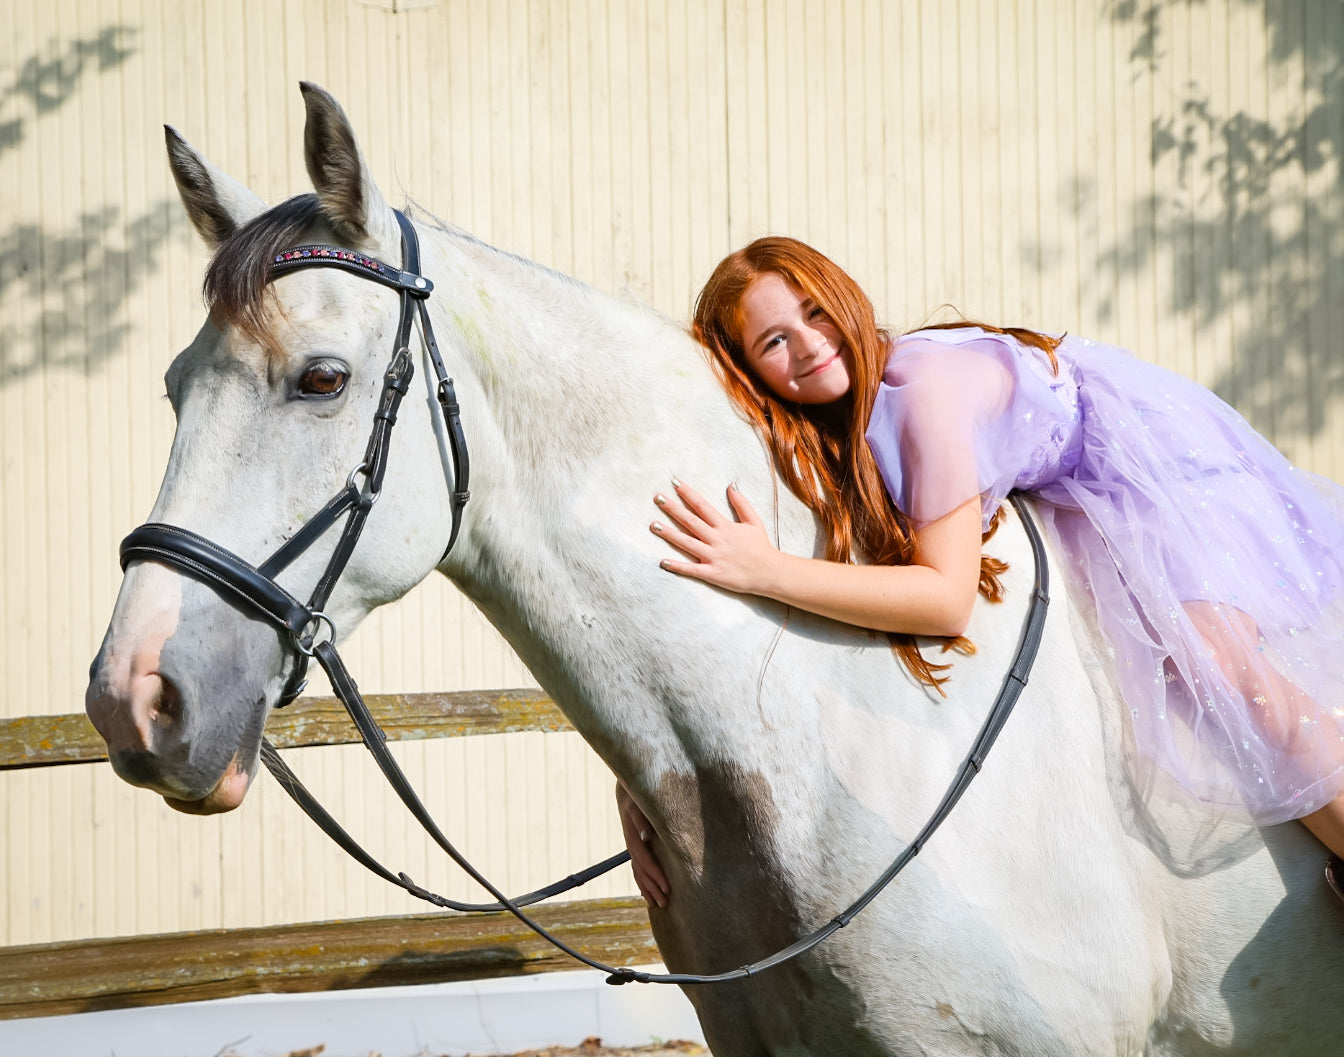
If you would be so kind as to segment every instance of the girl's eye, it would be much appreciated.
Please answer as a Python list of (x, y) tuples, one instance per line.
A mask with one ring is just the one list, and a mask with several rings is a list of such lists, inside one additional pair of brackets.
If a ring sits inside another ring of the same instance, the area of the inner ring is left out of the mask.
[(300, 393), (307, 396), (330, 397), (338, 395), (343, 389), (349, 377), (348, 373), (332, 363), (317, 363), (307, 368), (299, 377), (297, 387)]
[(819, 306), (814, 306), (809, 314), (809, 319), (816, 319), (825, 316), (824, 310)]

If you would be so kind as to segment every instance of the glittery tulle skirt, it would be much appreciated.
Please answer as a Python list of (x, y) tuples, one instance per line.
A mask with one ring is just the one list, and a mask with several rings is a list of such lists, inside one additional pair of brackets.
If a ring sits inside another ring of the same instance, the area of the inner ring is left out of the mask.
[(1059, 553), (1072, 568), (1073, 599), (1091, 607), (1130, 719), (1138, 777), (1154, 785), (1169, 775), (1190, 795), (1216, 808), (1243, 811), (1261, 825), (1298, 817), (1320, 808), (1344, 789), (1344, 487), (1295, 468), (1230, 407), (1203, 387), (1114, 348), (1065, 346), (1074, 363), (1082, 411), (1082, 454), (1076, 470), (1034, 490)]

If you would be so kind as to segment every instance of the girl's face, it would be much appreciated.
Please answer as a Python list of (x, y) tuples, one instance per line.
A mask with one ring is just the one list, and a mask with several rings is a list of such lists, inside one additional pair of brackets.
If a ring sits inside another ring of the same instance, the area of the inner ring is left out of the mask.
[(783, 400), (801, 404), (816, 405), (832, 403), (848, 394), (852, 383), (852, 356), (831, 319), (813, 300), (777, 273), (765, 273), (751, 282), (741, 298), (742, 342), (747, 367), (764, 385)]

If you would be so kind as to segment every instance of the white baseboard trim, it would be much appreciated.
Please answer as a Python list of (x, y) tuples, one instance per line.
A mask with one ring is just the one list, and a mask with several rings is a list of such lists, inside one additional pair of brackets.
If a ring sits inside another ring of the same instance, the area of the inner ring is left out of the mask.
[(575, 1045), (592, 1035), (613, 1046), (643, 1045), (662, 1039), (704, 1040), (690, 1004), (678, 988), (666, 985), (608, 986), (602, 973), (584, 970), (466, 982), (304, 994), (242, 996), (211, 1001), (0, 1022), (0, 1053), (8, 1057), (275, 1057), (324, 1043), (323, 1057), (460, 1057), (465, 1054), (506, 1054), (553, 1045)]

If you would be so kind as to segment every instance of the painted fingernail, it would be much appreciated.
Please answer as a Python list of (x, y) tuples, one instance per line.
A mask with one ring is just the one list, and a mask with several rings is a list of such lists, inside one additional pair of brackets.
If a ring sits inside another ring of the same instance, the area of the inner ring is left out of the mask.
[(671, 477), (671, 482), (674, 488), (679, 488), (683, 485), (680, 479), (675, 476)]
[(670, 571), (670, 566), (668, 560), (662, 560), (659, 564), (660, 568), (666, 571)]
[(655, 495), (654, 500), (655, 504), (660, 506), (665, 506), (668, 501), (666, 496), (660, 493)]
[(650, 526), (650, 531), (656, 534), (663, 531), (664, 526), (659, 522), (654, 521)]

